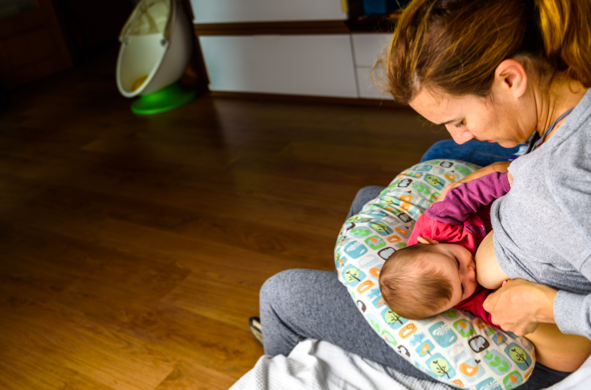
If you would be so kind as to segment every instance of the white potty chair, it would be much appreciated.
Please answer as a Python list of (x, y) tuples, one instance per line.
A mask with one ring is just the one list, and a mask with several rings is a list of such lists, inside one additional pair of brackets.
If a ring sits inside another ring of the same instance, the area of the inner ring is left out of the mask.
[(132, 103), (132, 111), (138, 114), (153, 114), (170, 110), (185, 104), (194, 99), (196, 92), (182, 87), (178, 81), (182, 76), (190, 60), (192, 51), (192, 31), (182, 6), (174, 0), (142, 0), (138, 4), (123, 28), (119, 39), (121, 43), (117, 65), (117, 83), (120, 93), (127, 98), (142, 96)]

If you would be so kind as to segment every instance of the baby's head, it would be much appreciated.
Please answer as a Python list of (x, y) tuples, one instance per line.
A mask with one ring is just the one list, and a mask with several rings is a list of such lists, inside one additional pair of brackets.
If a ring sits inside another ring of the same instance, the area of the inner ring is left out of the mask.
[(410, 319), (424, 319), (449, 309), (472, 295), (477, 287), (475, 265), (472, 254), (462, 245), (441, 243), (427, 238), (419, 237), (420, 243), (397, 251), (390, 256), (382, 268), (379, 279), (382, 295), (389, 307), (395, 312), (403, 317)]

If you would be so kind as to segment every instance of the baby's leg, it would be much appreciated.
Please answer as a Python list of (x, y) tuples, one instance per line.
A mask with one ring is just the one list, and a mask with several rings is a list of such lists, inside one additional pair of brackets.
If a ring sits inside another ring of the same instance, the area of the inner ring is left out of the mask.
[(493, 239), (493, 231), (491, 231), (484, 239), (477, 250), (475, 257), (477, 276), (477, 280), (479, 284), (488, 289), (494, 290), (500, 288), (503, 281), (507, 280), (506, 276), (499, 265), (494, 250)]

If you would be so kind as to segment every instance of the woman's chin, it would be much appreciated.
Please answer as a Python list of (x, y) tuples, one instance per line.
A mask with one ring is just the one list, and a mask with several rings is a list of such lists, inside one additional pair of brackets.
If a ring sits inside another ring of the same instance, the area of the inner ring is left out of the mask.
[(487, 142), (493, 143), (497, 143), (500, 146), (504, 148), (513, 148), (520, 144), (519, 143), (515, 141), (504, 140), (502, 141), (495, 141), (491, 140)]

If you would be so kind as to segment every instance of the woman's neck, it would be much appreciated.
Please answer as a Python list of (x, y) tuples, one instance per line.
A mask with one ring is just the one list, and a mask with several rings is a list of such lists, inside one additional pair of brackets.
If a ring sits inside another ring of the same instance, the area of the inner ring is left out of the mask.
[[(561, 78), (553, 81), (550, 87), (547, 91), (536, 90), (534, 93), (536, 102), (538, 119), (536, 130), (542, 137), (546, 131), (563, 113), (577, 105), (589, 89), (584, 87), (578, 82), (568, 79)], [(552, 131), (547, 137), (550, 137), (566, 118), (562, 118), (556, 125)]]

